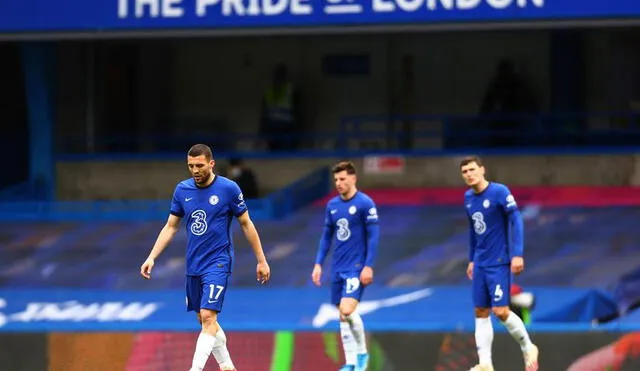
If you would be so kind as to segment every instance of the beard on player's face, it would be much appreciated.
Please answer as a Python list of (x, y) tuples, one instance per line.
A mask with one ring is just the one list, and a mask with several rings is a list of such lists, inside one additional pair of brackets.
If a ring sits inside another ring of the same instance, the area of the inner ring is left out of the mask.
[(203, 184), (208, 182), (212, 175), (212, 173), (211, 169), (200, 169), (196, 172), (192, 173), (194, 180), (197, 184)]

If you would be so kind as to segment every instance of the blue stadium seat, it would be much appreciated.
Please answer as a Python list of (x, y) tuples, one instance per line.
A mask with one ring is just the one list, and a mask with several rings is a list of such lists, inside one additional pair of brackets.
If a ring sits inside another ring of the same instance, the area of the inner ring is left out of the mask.
[[(35, 288), (58, 287), (120, 289), (183, 288), (185, 232), (180, 232), (156, 264), (153, 281), (148, 282), (141, 279), (138, 272), (162, 225), (161, 221), (117, 222), (113, 221), (92, 222), (17, 222), (0, 224), (0, 284), (4, 288)], [(526, 221), (526, 274), (516, 279), (520, 285), (587, 287), (613, 289), (623, 275), (640, 268), (640, 256), (637, 252), (640, 230), (636, 224), (640, 217), (640, 207), (552, 208), (523, 208)], [(380, 255), (376, 269), (376, 284), (392, 287), (435, 285), (458, 285), (466, 283), (464, 272), (467, 261), (468, 230), (466, 218), (459, 208), (446, 206), (428, 207), (380, 206), (382, 229)], [(310, 273), (322, 225), (323, 207), (310, 206), (282, 220), (259, 222), (258, 227), (274, 273), (272, 285), (286, 287), (301, 287), (310, 285)], [(238, 227), (235, 223), (233, 230), (236, 250), (234, 286), (251, 286), (255, 284), (255, 259)]]

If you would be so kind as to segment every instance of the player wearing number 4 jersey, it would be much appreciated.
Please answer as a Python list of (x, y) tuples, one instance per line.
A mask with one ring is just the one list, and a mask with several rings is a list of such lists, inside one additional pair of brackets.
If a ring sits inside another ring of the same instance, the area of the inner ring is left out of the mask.
[(196, 144), (188, 152), (188, 168), (193, 178), (179, 183), (175, 190), (167, 223), (161, 231), (151, 252), (141, 268), (141, 275), (147, 279), (151, 279), (151, 273), (155, 260), (167, 246), (178, 230), (181, 219), (185, 218), (188, 244), (186, 254), (186, 284), (187, 310), (196, 312), (198, 320), (202, 328), (197, 340), (190, 371), (202, 371), (210, 355), (214, 356), (221, 370), (236, 370), (226, 347), (227, 339), (217, 320), (218, 313), (221, 312), (232, 270), (234, 253), (230, 233), (232, 218), (236, 217), (257, 258), (257, 279), (262, 285), (270, 279), (270, 270), (265, 257), (257, 231), (249, 216), (241, 191), (236, 183), (213, 173), (215, 162), (210, 148), (202, 144)]
[(491, 310), (507, 329), (512, 336), (519, 344), (523, 353), (526, 371), (536, 371), (538, 367), (538, 347), (532, 343), (522, 320), (509, 309), (511, 276), (520, 274), (524, 270), (523, 249), (523, 222), (514, 197), (505, 185), (486, 181), (485, 170), (480, 158), (473, 156), (461, 160), (460, 168), (463, 179), (470, 188), (465, 194), (464, 201), (470, 224), (470, 245), (467, 275), (471, 279), (476, 320), (475, 337), (480, 363), (470, 371), (493, 371), (492, 354), (493, 328), (489, 316)]
[(372, 283), (379, 236), (378, 217), (376, 206), (371, 198), (356, 189), (356, 167), (350, 162), (339, 162), (333, 169), (335, 185), (339, 194), (328, 202), (325, 213), (324, 226), (312, 275), (312, 279), (315, 285), (320, 286), (323, 262), (333, 242), (335, 243), (331, 271), (331, 302), (338, 307), (340, 314), (340, 330), (346, 363), (340, 371), (366, 371), (368, 362), (368, 355), (363, 321), (356, 309), (364, 291), (364, 287)]

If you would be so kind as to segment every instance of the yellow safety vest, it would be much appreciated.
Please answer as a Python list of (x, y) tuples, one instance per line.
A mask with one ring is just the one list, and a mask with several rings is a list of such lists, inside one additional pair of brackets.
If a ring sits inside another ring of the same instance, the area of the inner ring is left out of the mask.
[(284, 89), (277, 90), (272, 87), (268, 89), (265, 95), (265, 100), (268, 118), (273, 121), (287, 122), (291, 122), (294, 120), (293, 115), (293, 88), (291, 84), (287, 84)]

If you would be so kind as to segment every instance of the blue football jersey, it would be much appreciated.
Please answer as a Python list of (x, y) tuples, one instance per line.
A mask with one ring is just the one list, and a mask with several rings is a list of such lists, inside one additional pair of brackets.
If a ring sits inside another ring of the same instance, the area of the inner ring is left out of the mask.
[(368, 245), (367, 224), (378, 224), (378, 214), (377, 209), (372, 199), (362, 192), (358, 191), (350, 200), (344, 200), (337, 195), (328, 202), (325, 213), (325, 229), (332, 230), (334, 248), (332, 258), (332, 272), (341, 272), (358, 271), (364, 267), (368, 252)]
[(517, 210), (517, 204), (508, 187), (502, 184), (491, 182), (483, 192), (476, 194), (471, 188), (466, 192), (464, 201), (471, 228), (472, 260), (476, 266), (492, 266), (506, 264), (510, 264), (510, 252), (509, 215)]
[(230, 179), (217, 175), (209, 186), (201, 188), (196, 185), (194, 179), (188, 179), (181, 182), (176, 187), (170, 209), (171, 214), (184, 218), (187, 235), (186, 270), (186, 275), (201, 275), (208, 272), (219, 271), (231, 272), (234, 254), (231, 235), (231, 224), (234, 217), (240, 216), (248, 210), (242, 194), (238, 185)]

